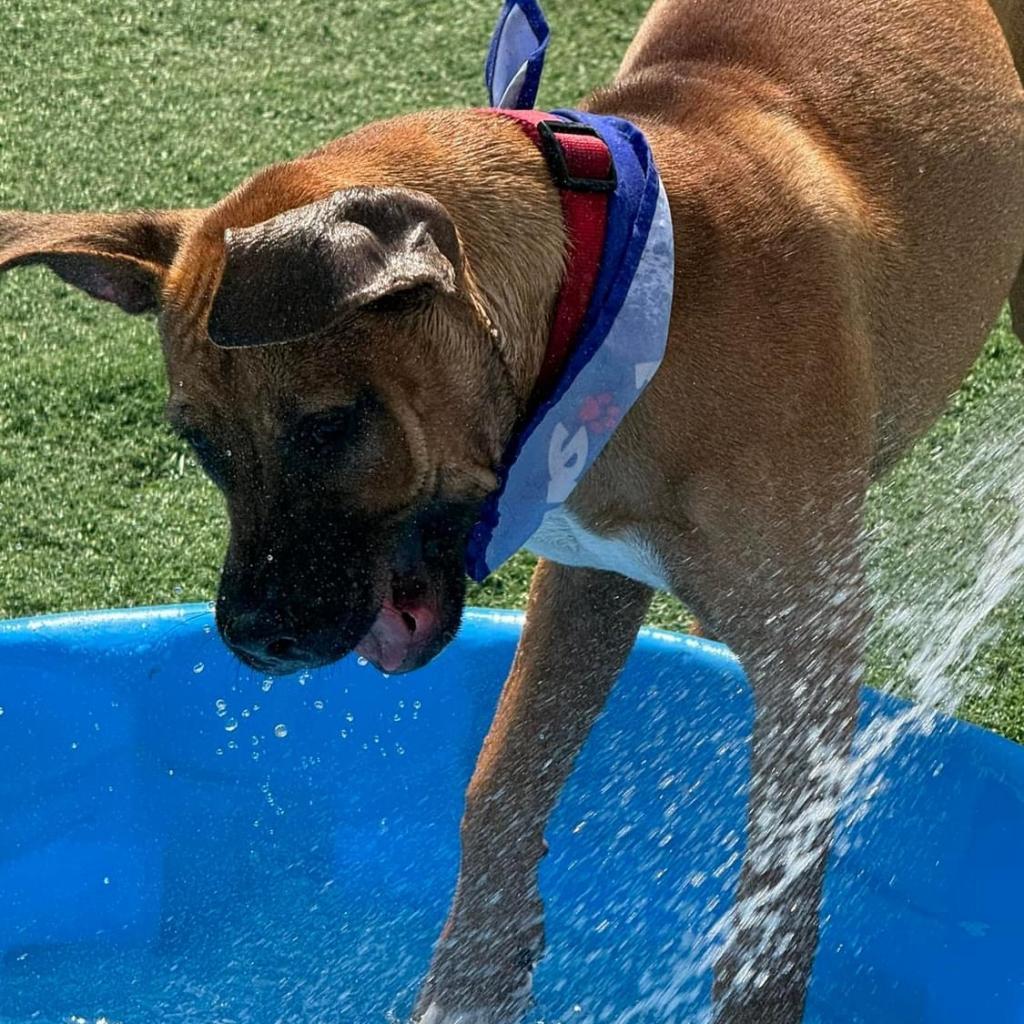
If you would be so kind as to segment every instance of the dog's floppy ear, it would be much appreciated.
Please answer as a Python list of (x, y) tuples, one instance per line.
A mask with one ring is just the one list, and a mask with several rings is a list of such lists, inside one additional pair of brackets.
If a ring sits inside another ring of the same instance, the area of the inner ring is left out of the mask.
[(395, 187), (381, 188), (349, 188), (246, 229), (229, 230), (225, 236), (226, 258), (221, 282), (212, 304), (208, 324), (209, 337), (220, 347), (243, 347), (282, 343), (314, 334), (331, 324), (338, 316), (412, 289), (425, 287), (446, 293), (454, 292), (461, 262), (460, 249), (453, 222), (441, 204), (425, 193)]
[(200, 211), (182, 210), (151, 212), (146, 211), (114, 214), (41, 214), (17, 212), (0, 212), (0, 272), (22, 265), (43, 263), (64, 280), (97, 299), (113, 303), (132, 315), (155, 310), (159, 303), (161, 286), (183, 236)]

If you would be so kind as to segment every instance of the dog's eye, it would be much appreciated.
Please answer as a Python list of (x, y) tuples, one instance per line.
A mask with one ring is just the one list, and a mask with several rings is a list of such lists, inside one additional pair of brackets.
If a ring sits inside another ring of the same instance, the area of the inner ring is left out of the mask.
[(352, 407), (346, 407), (310, 418), (301, 425), (299, 434), (302, 446), (315, 453), (318, 452), (338, 450), (350, 437), (354, 420), (354, 411)]
[(310, 437), (313, 443), (318, 447), (327, 447), (335, 445), (346, 437), (348, 432), (348, 424), (336, 421), (331, 421), (317, 424), (311, 428)]
[(424, 306), (434, 291), (433, 285), (416, 285), (386, 295), (367, 304), (362, 307), (362, 312), (378, 314), (401, 314), (420, 309)]

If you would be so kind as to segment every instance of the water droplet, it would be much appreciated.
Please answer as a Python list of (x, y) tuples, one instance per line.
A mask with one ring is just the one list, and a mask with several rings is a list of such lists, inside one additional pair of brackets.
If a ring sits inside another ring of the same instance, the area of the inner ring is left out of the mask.
[(395, 751), (396, 749), (396, 753), (400, 756), (405, 754), (405, 747), (396, 744)]
[(172, 769), (168, 769), (168, 773), (167, 771), (168, 776), (173, 777), (174, 775), (174, 770)]
[(252, 761), (258, 761), (260, 757), (260, 752), (257, 750), (253, 750), (251, 754)]
[(261, 690), (264, 692), (268, 692), (272, 689), (273, 683), (272, 677), (267, 677), (262, 681), (261, 686)]
[(348, 729), (341, 729), (339, 734), (341, 739), (348, 739)]
[(266, 561), (271, 564), (274, 560), (273, 554), (269, 553), (268, 553), (266, 557)]
[(229, 447), (228, 449), (225, 449), (225, 456), (230, 458), (231, 456), (232, 458), (232, 451)]
[(385, 672), (380, 673), (382, 674), (383, 678), (388, 679), (390, 678), (390, 674)]
[(413, 708), (417, 710), (418, 710), (422, 708), (422, 702), (419, 700), (417, 700), (413, 702)]
[(227, 705), (226, 701), (222, 699), (215, 700), (215, 708), (219, 716), (223, 717), (227, 711)]
[(287, 736), (288, 732), (286, 725), (282, 724), (277, 724), (274, 728), (274, 735), (278, 738), (284, 738)]
[(244, 718), (248, 718), (252, 715), (250, 709), (247, 708), (242, 710), (241, 715)]
[(110, 885), (110, 878), (106, 876), (105, 876), (102, 881), (103, 881), (103, 885), (108, 886)]
[(194, 674), (201, 674), (204, 670), (205, 666), (203, 662), (199, 662), (194, 665), (192, 670)]
[(202, 628), (202, 632), (208, 636), (212, 631), (212, 627), (210, 625), (206, 625)]
[(224, 752), (222, 748), (217, 748), (216, 751), (216, 755), (219, 756), (223, 756)]
[(325, 701), (318, 699), (313, 702), (313, 707), (319, 711), (323, 710), (325, 706)]
[(71, 749), (73, 750), (77, 750), (78, 748), (78, 742), (74, 740), (71, 744)]
[(260, 742), (259, 737), (255, 735), (251, 736), (251, 745), (254, 747), (258, 746)]
[(228, 749), (237, 749), (238, 745), (236, 741), (232, 739), (227, 743)]
[(303, 671), (298, 677), (298, 681), (299, 685), (305, 686), (311, 677), (311, 673), (307, 671)]
[(369, 664), (368, 659), (362, 656), (357, 656), (357, 663), (360, 667), (364, 667)]
[(1, 705), (0, 707), (0, 717), (1, 717), (5, 714), (5, 710)]
[(235, 718), (230, 718), (225, 722), (224, 727), (226, 731), (231, 732), (235, 731), (238, 727), (238, 724)]
[(179, 595), (183, 593), (184, 589), (182, 585), (179, 584), (174, 586), (173, 591), (175, 595)]
[(348, 711), (345, 715), (346, 721), (350, 722), (354, 722), (354, 714), (352, 711)]
[(401, 716), (400, 714), (396, 712), (393, 716), (393, 721), (396, 722), (400, 722), (401, 720)]

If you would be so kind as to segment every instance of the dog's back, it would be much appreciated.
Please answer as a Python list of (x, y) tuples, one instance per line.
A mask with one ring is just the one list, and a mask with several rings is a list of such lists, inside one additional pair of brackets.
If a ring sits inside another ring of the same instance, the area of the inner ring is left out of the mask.
[[(629, 51), (613, 87), (595, 98), (594, 106), (650, 119), (660, 163), (684, 168), (703, 120), (708, 126), (723, 115), (708, 98), (718, 92), (723, 108), (756, 110), (747, 134), (751, 158), (778, 159), (780, 147), (792, 147), (788, 160), (803, 161), (810, 210), (817, 195), (845, 193), (844, 215), (832, 226), (850, 245), (851, 286), (866, 326), (878, 407), (878, 465), (886, 464), (934, 419), (971, 364), (1014, 279), (1024, 248), (1024, 94), (1004, 39), (1010, 39), (1018, 69), (1024, 60), (1024, 0), (996, 0), (996, 18), (985, 0), (767, 0), (657, 0)], [(774, 209), (762, 207), (764, 218), (792, 219), (779, 202)]]

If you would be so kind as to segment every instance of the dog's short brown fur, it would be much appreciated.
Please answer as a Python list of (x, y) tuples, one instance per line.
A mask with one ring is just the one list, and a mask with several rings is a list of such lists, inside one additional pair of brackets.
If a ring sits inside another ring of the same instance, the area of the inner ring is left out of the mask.
[[(1008, 293), (1017, 330), (1024, 335), (1024, 2), (1000, 0), (995, 16), (984, 0), (657, 0), (612, 84), (585, 105), (634, 120), (650, 138), (672, 206), (679, 268), (668, 350), (661, 370), (569, 502), (574, 515), (594, 534), (639, 537), (656, 551), (669, 585), (743, 660), (757, 700), (748, 844), (732, 937), (717, 961), (716, 992), (719, 1021), (796, 1024), (817, 939), (817, 905), (838, 777), (821, 766), (847, 753), (867, 611), (857, 543), (867, 484), (933, 422), (967, 370)], [(401, 616), (371, 641), (412, 669), (437, 652), (459, 621), (465, 536), (536, 377), (565, 257), (560, 205), (543, 161), (516, 125), (476, 111), (431, 112), (372, 125), (298, 160), (262, 171), (212, 209), (113, 215), (0, 214), (0, 267), (41, 261), (81, 288), (135, 312), (158, 307), (171, 391), (170, 414), (226, 493), (233, 529), (217, 616), (226, 639), (248, 661), (276, 671), (331, 660), (352, 648), (385, 606)], [(546, 818), (626, 655), (651, 596), (647, 586), (608, 572), (541, 561), (534, 579), (523, 640), (467, 796), (459, 888), (416, 1012), (421, 1019), (506, 1024), (521, 1013), (543, 934), (536, 880)], [(312, 231), (323, 273), (306, 306), (276, 314), (303, 235)], [(337, 195), (344, 210), (359, 198), (358, 237), (327, 246), (306, 209)], [(237, 297), (253, 273), (256, 313)], [(264, 314), (274, 337), (254, 336)]]

